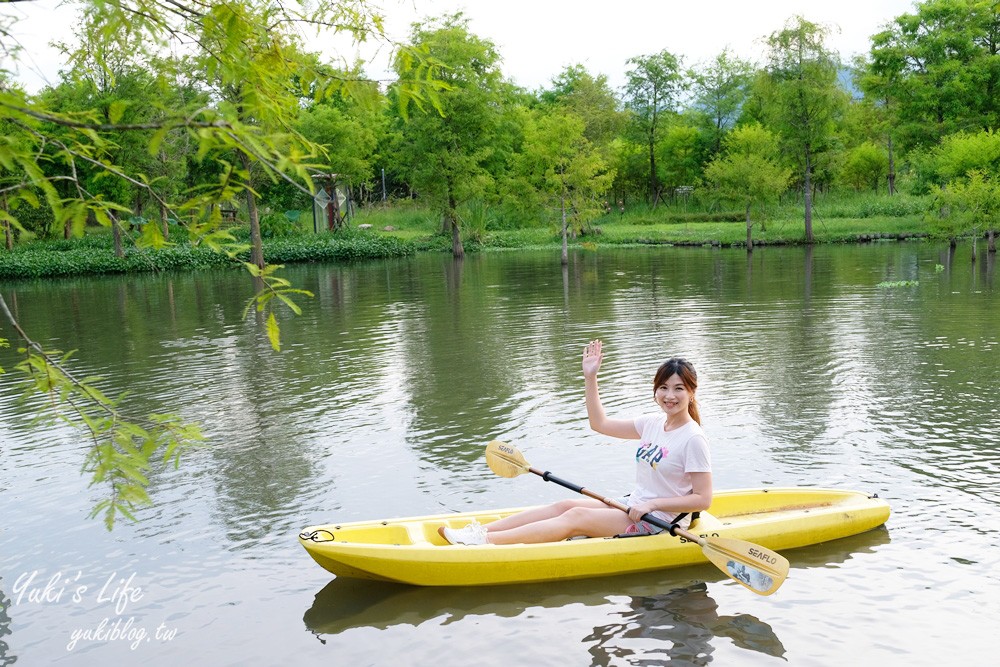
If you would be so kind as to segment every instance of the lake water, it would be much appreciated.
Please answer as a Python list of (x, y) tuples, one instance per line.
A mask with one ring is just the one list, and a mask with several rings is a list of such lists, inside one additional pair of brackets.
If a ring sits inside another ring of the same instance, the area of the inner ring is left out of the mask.
[[(173, 412), (203, 425), (208, 444), (152, 478), (153, 505), (110, 532), (86, 514), (104, 496), (80, 474), (87, 438), (65, 426), (32, 425), (43, 397), (21, 398), (13, 349), (0, 353), (0, 479), (0, 664), (280, 665), (289, 663), (347, 665), (898, 665), (993, 664), (1000, 646), (1000, 293), (994, 256), (970, 264), (967, 250), (927, 243), (758, 249), (750, 259), (739, 249), (637, 248), (579, 252), (564, 271), (555, 251), (473, 255), (459, 263), (440, 255), (346, 266), (295, 266), (285, 275), (314, 294), (300, 317), (283, 318), (284, 350), (273, 353), (255, 321), (241, 319), (251, 280), (239, 272), (87, 279), (0, 285), (26, 330), (48, 347), (77, 350), (71, 366), (82, 375), (101, 375), (108, 394), (126, 391), (129, 410)], [(788, 553), (792, 573), (775, 596), (757, 597), (707, 566), (634, 576), (486, 589), (423, 589), (334, 579), (308, 557), (295, 538), (304, 525), (543, 503), (571, 495), (530, 475), (506, 480), (490, 474), (481, 455), (489, 439), (511, 441), (534, 465), (608, 495), (628, 491), (633, 475), (632, 447), (587, 430), (580, 353), (593, 337), (606, 341), (601, 393), (609, 414), (627, 416), (652, 410), (651, 374), (666, 356), (686, 355), (699, 369), (702, 418), (712, 444), (715, 488), (805, 485), (857, 489), (886, 497), (894, 511), (885, 529)], [(8, 322), (0, 322), (0, 336), (14, 339)]]

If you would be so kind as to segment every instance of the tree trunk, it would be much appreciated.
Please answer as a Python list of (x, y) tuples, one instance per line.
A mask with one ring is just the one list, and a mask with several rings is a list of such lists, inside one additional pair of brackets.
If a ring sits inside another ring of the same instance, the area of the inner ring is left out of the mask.
[(806, 162), (804, 192), (805, 216), (805, 237), (806, 243), (813, 244), (812, 215), (812, 202), (811, 179), (811, 157), (808, 145), (806, 148)]
[(996, 248), (995, 231), (992, 229), (990, 229), (987, 234), (988, 238), (988, 253), (994, 254), (997, 252)]
[[(248, 209), (248, 214), (250, 222), (251, 262), (259, 268), (263, 270), (265, 264), (263, 256), (261, 230), (255, 194), (251, 189), (247, 188), (245, 192)], [(241, 160), (242, 166), (249, 178), (251, 167), (250, 157), (242, 150), (238, 152)]]
[(977, 248), (979, 233), (972, 234), (972, 247), (971, 262), (974, 264), (977, 260)]
[(753, 250), (752, 231), (751, 210), (751, 205), (747, 203), (746, 212), (746, 222), (747, 248), (747, 252), (751, 253)]
[(891, 134), (888, 138), (888, 158), (889, 162), (888, 177), (888, 194), (891, 196), (896, 193), (895, 182), (896, 176), (895, 169), (893, 145)]
[(447, 217), (451, 223), (452, 247), (453, 257), (456, 259), (464, 258), (465, 252), (461, 237), (461, 233), (456, 211), (457, 205), (453, 197), (449, 193), (449, 204), (447, 213)]
[(657, 185), (655, 161), (655, 144), (654, 146), (655, 128), (650, 137), (649, 146), (650, 178), (650, 201), (651, 205), (655, 205), (658, 194), (658, 189)]
[(568, 251), (567, 228), (567, 219), (565, 199), (565, 191), (562, 192), (561, 199), (562, 227), (562, 243), (561, 264), (564, 266), (568, 265)]
[(169, 240), (169, 232), (168, 213), (163, 203), (160, 203), (159, 207), (160, 213), (160, 218), (162, 233), (164, 240)]
[(463, 258), (465, 253), (460, 231), (459, 225), (456, 219), (453, 216), (451, 220), (452, 248), (453, 256), (455, 259), (459, 259)]
[(111, 223), (114, 245), (114, 252), (116, 257), (120, 258), (124, 257), (121, 229), (117, 216), (113, 213), (108, 212)]

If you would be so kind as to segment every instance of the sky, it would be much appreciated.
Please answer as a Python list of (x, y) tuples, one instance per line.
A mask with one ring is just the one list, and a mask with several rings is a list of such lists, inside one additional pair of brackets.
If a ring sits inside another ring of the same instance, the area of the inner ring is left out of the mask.
[[(832, 29), (827, 43), (846, 60), (869, 49), (869, 38), (897, 16), (914, 11), (914, 0), (840, 0), (833, 2), (793, 0), (717, 0), (713, 2), (683, 0), (373, 0), (386, 14), (388, 33), (396, 40), (406, 40), (412, 22), (463, 10), (472, 32), (495, 43), (501, 56), (504, 75), (530, 91), (547, 86), (567, 65), (582, 64), (593, 74), (604, 74), (615, 89), (624, 84), (627, 58), (668, 50), (689, 66), (710, 61), (725, 48), (745, 58), (761, 62), (765, 51), (763, 39), (782, 28), (786, 20), (797, 14)], [(0, 5), (0, 14), (25, 17), (13, 31), (27, 49), (17, 70), (18, 79), (32, 92), (55, 80), (62, 61), (58, 51), (46, 45), (54, 39), (71, 41), (76, 9), (58, 0), (40, 0)], [(340, 55), (352, 61), (355, 53), (373, 64), (366, 71), (375, 78), (387, 78), (389, 48), (364, 47), (356, 51), (337, 42)], [(313, 42), (319, 50), (323, 42)]]

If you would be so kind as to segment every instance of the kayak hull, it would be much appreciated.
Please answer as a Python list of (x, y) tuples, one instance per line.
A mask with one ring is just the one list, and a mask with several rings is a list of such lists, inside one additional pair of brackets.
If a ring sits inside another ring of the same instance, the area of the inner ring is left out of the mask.
[[(337, 576), (431, 586), (469, 586), (543, 582), (659, 570), (709, 562), (698, 545), (668, 534), (623, 538), (581, 538), (552, 543), (507, 545), (449, 545), (437, 534), (440, 526), (460, 528), (474, 519), (486, 524), (526, 508), (507, 509), (312, 526), (300, 533), (300, 543), (318, 564)], [(891, 510), (884, 500), (855, 491), (791, 487), (716, 492), (709, 512), (689, 529), (700, 536), (739, 539), (779, 551), (816, 544), (868, 531), (886, 523)]]

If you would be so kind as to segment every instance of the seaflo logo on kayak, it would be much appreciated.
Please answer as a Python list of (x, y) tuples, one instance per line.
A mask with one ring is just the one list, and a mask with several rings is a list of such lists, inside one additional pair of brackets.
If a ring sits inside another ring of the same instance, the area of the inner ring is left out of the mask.
[(773, 565), (777, 563), (777, 558), (774, 556), (755, 548), (751, 548), (748, 552), (750, 556), (762, 561)]
[(92, 579), (95, 583), (88, 583), (89, 578), (81, 571), (66, 575), (61, 572), (46, 575), (37, 570), (20, 575), (15, 582), (11, 596), (15, 605), (44, 605), (71, 604), (85, 607), (94, 612), (94, 623), (88, 627), (79, 627), (70, 630), (66, 651), (73, 651), (80, 642), (125, 642), (132, 651), (155, 638), (159, 642), (172, 641), (177, 633), (177, 628), (169, 628), (162, 622), (151, 632), (133, 615), (125, 616), (126, 611), (133, 612), (145, 597), (145, 593), (137, 581), (136, 572), (122, 577), (115, 571), (110, 576)]

